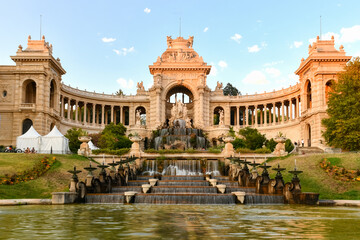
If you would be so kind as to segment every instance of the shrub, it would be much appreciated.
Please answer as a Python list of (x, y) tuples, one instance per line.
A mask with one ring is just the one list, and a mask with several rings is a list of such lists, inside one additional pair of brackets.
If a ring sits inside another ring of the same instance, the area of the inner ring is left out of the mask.
[(208, 151), (211, 153), (221, 153), (222, 149), (223, 148), (215, 147), (211, 147), (213, 148), (209, 148)]
[(80, 128), (70, 128), (65, 135), (65, 137), (69, 139), (69, 147), (71, 152), (76, 153), (80, 147), (81, 143), (78, 138), (81, 136), (87, 135), (87, 132), (83, 130)]
[(270, 138), (272, 139), (266, 141), (265, 146), (273, 152), (277, 144), (273, 138)]
[(237, 152), (240, 153), (238, 152), (243, 153), (253, 153), (254, 151), (250, 149), (246, 148), (239, 148), (235, 150), (237, 151), (235, 152)]
[(248, 127), (245, 128), (240, 130), (239, 133), (240, 135), (244, 136), (245, 140), (245, 144), (246, 148), (253, 150), (260, 148), (262, 148), (263, 145), (266, 140), (265, 135), (263, 135), (256, 129)]
[(92, 153), (95, 154), (101, 154), (101, 153), (105, 154), (120, 155), (118, 156), (123, 155), (129, 152), (130, 150), (130, 148), (123, 148), (114, 150), (110, 149), (102, 149), (92, 150)]
[(255, 150), (254, 153), (271, 153), (272, 151), (268, 148), (264, 147), (266, 148), (260, 148)]
[(245, 140), (243, 139), (237, 138), (232, 142), (234, 149), (243, 148), (245, 148), (246, 144), (245, 145)]
[(294, 149), (294, 146), (291, 140), (289, 139), (287, 139), (285, 143), (285, 151), (289, 153)]
[(101, 132), (97, 133), (89, 134), (89, 136), (93, 139), (91, 140), (92, 142), (95, 146), (99, 146), (99, 141), (101, 136)]
[(130, 148), (132, 143), (129, 139), (129, 138), (125, 136), (126, 128), (120, 123), (116, 125), (113, 123), (111, 123), (106, 126), (102, 132), (98, 142), (98, 146), (103, 149), (113, 149), (113, 150), (117, 149), (126, 148)]

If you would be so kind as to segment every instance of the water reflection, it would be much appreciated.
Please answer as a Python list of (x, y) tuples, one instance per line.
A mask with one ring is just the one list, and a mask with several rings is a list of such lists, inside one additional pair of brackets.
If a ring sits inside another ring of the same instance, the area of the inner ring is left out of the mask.
[(276, 205), (271, 206), (261, 205), (252, 206), (196, 205), (95, 205), (48, 206), (34, 206), (0, 207), (0, 239), (101, 239), (119, 238), (128, 239), (197, 239), (216, 238), (220, 239), (229, 238), (302, 238), (340, 238), (347, 239), (359, 237), (360, 231), (360, 208), (336, 208)]

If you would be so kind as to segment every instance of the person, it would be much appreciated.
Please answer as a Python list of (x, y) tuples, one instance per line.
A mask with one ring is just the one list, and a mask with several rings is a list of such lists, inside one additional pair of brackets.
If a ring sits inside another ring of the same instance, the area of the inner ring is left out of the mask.
[(35, 148), (34, 150), (34, 146), (31, 150), (31, 153), (36, 153)]
[(303, 148), (304, 146), (304, 140), (302, 138), (301, 142)]
[(30, 148), (28, 146), (25, 151), (25, 153), (30, 153)]

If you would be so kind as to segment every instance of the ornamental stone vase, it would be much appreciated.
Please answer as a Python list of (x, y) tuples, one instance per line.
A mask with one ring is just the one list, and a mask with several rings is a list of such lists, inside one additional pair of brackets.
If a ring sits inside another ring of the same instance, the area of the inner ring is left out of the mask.
[(235, 153), (234, 150), (233, 146), (231, 142), (232, 142), (236, 139), (235, 138), (231, 136), (227, 136), (222, 138), (225, 143), (225, 146), (222, 152), (222, 153), (224, 157), (229, 157), (234, 156)]
[(277, 144), (274, 150), (273, 154), (277, 156), (286, 156), (287, 154), (287, 152), (285, 150), (285, 144), (286, 138), (284, 137), (276, 137), (275, 136), (274, 141), (278, 143)]
[(89, 147), (88, 142), (91, 141), (92, 138), (88, 136), (82, 136), (78, 137), (79, 141), (82, 142), (80, 146), (80, 149), (78, 149), (78, 155), (86, 156), (86, 157), (90, 155), (91, 153), (91, 149)]

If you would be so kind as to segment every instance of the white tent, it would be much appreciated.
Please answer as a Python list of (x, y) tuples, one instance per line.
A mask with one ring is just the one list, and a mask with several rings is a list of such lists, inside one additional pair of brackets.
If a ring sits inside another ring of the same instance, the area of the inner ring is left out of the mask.
[(17, 137), (16, 142), (16, 146), (18, 149), (25, 150), (29, 147), (30, 151), (33, 147), (37, 153), (38, 152), (40, 151), (41, 139), (41, 135), (31, 126), (29, 130), (24, 134), (20, 136)]
[(46, 135), (42, 137), (41, 151), (39, 152), (43, 153), (47, 153), (48, 154), (52, 152), (54, 154), (65, 154), (70, 153), (69, 146), (69, 140), (58, 130), (56, 126), (55, 125), (51, 132)]
[(95, 146), (92, 142), (93, 141), (89, 141), (88, 144), (90, 149), (93, 150), (99, 149), (99, 148)]

